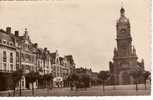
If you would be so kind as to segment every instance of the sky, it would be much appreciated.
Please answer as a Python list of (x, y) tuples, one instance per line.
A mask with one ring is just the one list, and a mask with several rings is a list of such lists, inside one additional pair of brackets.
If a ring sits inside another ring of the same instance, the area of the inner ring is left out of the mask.
[(26, 1), (18, 1), (12, 0), (14, 1), (0, 1), (0, 28), (4, 29), (8, 26), (12, 27), (12, 31), (19, 30), (22, 36), (26, 27), (29, 31), (29, 35), (33, 43), (38, 43), (39, 47), (47, 47), (53, 53), (56, 49), (61, 56), (72, 54), (77, 67), (81, 67), (92, 68), (92, 70), (98, 72), (101, 70), (109, 70), (109, 61), (112, 61), (114, 47), (116, 47), (116, 22), (120, 15), (120, 9), (122, 5), (125, 9), (125, 15), (129, 18), (131, 26), (132, 43), (135, 47), (139, 58), (138, 61), (141, 61), (142, 58), (144, 58), (145, 64), (145, 69), (151, 70), (151, 22), (151, 0), (139, 0), (139, 2), (136, 0), (44, 0), (38, 1), (40, 0)]

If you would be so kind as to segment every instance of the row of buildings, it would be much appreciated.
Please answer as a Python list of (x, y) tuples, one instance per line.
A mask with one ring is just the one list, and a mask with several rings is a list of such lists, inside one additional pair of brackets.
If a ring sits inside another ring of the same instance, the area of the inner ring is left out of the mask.
[[(54, 80), (58, 79), (63, 80), (67, 78), (73, 71), (75, 68), (75, 64), (72, 55), (66, 55), (63, 57), (60, 56), (57, 50), (55, 52), (51, 52), (46, 48), (40, 48), (37, 43), (33, 43), (29, 37), (27, 29), (25, 29), (23, 36), (21, 36), (19, 35), (19, 31), (12, 32), (11, 29), (11, 27), (6, 27), (6, 30), (0, 29), (0, 72), (3, 73), (10, 73), (17, 70), (21, 68), (24, 70), (24, 74), (26, 74), (32, 71), (39, 71), (41, 75), (52, 73)], [(29, 88), (29, 84), (26, 80), (26, 78), (27, 77), (23, 76), (21, 81), (21, 85), (22, 89), (24, 89)], [(0, 87), (2, 87), (4, 88), (2, 83), (6, 84), (4, 83), (6, 82), (0, 82), (1, 83)], [(35, 87), (37, 87), (37, 81), (35, 84)]]

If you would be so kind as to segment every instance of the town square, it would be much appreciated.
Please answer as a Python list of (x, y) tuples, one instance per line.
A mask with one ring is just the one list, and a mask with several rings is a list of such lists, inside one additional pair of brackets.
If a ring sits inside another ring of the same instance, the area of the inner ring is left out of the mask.
[[(37, 2), (38, 3), (29, 3), (17, 2), (17, 4), (12, 2), (6, 3), (2, 1), (0, 15), (2, 16), (0, 30), (0, 97), (11, 97), (40, 96), (146, 96), (151, 95), (151, 58), (149, 30), (149, 20), (148, 22), (149, 14), (149, 8), (145, 7), (150, 3), (142, 1), (136, 5), (136, 1), (128, 0), (130, 1), (122, 1), (115, 2), (112, 0), (106, 1), (95, 1), (92, 5), (92, 3), (87, 4), (81, 1), (75, 2), (70, 2), (58, 1), (54, 4)], [(144, 15), (137, 10), (142, 7), (144, 7), (142, 11)], [(11, 19), (7, 19), (8, 15)], [(134, 7), (137, 5), (138, 8)]]

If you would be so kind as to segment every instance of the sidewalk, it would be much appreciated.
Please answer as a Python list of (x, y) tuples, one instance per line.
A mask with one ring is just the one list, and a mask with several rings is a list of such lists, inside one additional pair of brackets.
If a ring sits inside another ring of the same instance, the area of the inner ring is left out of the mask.
[[(145, 90), (145, 88), (144, 84), (139, 84), (138, 87), (138, 91), (136, 91), (135, 86), (136, 85), (119, 85), (115, 86), (115, 88), (114, 90), (114, 86), (105, 86), (105, 91), (103, 91), (103, 86), (98, 86), (87, 88), (87, 90), (81, 90), (75, 91), (77, 90), (71, 91), (70, 88), (54, 88), (50, 90), (51, 89), (34, 89), (34, 93), (35, 95), (33, 96), (122, 96), (126, 95), (130, 96), (135, 95), (150, 95), (151, 91), (150, 85), (147, 86), (147, 90)], [(32, 90), (22, 90), (22, 96), (32, 96)], [(0, 96), (8, 96), (8, 91), (0, 91)], [(18, 93), (17, 92), (15, 93), (18, 94), (19, 92), (18, 90)], [(17, 96), (19, 95), (17, 95), (15, 95)], [(13, 94), (13, 91), (12, 92)]]

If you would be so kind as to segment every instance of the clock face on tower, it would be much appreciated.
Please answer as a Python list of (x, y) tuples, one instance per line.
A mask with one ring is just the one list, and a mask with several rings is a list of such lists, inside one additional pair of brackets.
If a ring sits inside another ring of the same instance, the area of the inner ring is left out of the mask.
[(121, 29), (120, 33), (122, 34), (126, 33), (126, 29)]

